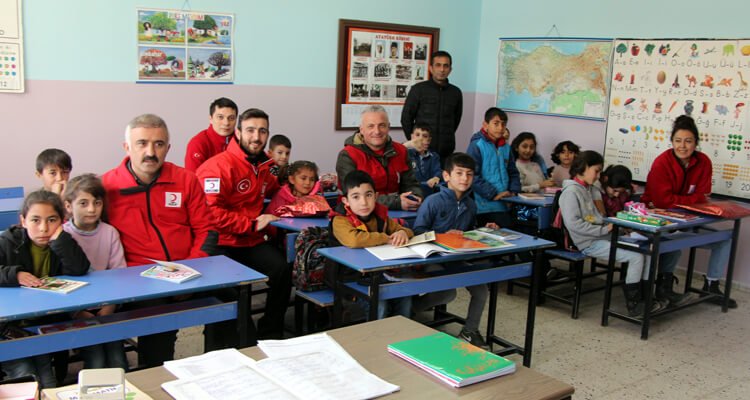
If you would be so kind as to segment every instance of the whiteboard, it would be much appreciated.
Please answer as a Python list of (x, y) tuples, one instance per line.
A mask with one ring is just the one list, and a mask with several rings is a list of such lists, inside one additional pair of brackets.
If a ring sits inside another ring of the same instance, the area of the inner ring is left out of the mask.
[(750, 39), (732, 40), (648, 39), (616, 39), (613, 48), (609, 108), (606, 132), (605, 165), (622, 164), (630, 167), (635, 180), (645, 181), (653, 160), (666, 149), (671, 148), (670, 138), (673, 121), (680, 115), (689, 114), (695, 119), (700, 134), (699, 149), (711, 158), (713, 165), (713, 193), (741, 198), (750, 199), (750, 100)]

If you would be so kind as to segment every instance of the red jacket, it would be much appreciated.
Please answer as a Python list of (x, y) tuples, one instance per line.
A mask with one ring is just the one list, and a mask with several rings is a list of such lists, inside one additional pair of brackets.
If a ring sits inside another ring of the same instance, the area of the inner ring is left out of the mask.
[(213, 156), (226, 150), (228, 144), (232, 139), (233, 134), (225, 137), (219, 135), (213, 128), (211, 124), (207, 129), (200, 132), (189, 141), (186, 151), (184, 165), (185, 169), (195, 172), (201, 164)]
[[(381, 156), (374, 154), (369, 148), (365, 150), (362, 146), (358, 146), (347, 144), (344, 149), (355, 164), (357, 169), (366, 172), (373, 178), (376, 192), (380, 194), (400, 193), (400, 179), (401, 175), (409, 170), (408, 153), (406, 148), (401, 144), (396, 142), (392, 142), (392, 149), (386, 149), (386, 153)], [(387, 164), (387, 168), (383, 166), (383, 161)]]
[(265, 232), (256, 232), (256, 218), (262, 214), (264, 205), (264, 198), (278, 191), (278, 179), (270, 173), (270, 167), (275, 164), (263, 152), (257, 166), (250, 163), (245, 153), (236, 140), (232, 140), (225, 152), (220, 153), (201, 165), (196, 172), (199, 180), (203, 186), (209, 208), (213, 215), (219, 235), (219, 246), (251, 247), (265, 241)]
[(651, 203), (658, 208), (670, 208), (678, 204), (687, 204), (701, 203), (706, 201), (706, 196), (712, 192), (712, 162), (704, 153), (695, 151), (686, 169), (674, 154), (673, 149), (668, 149), (656, 158), (653, 163), (648, 175), (645, 191), (641, 198), (642, 202), (647, 204)]
[(169, 162), (163, 164), (160, 175), (155, 182), (147, 186), (139, 185), (127, 166), (130, 158), (126, 157), (120, 165), (104, 174), (102, 180), (107, 193), (107, 212), (110, 224), (118, 229), (128, 266), (152, 263), (150, 259), (167, 260), (177, 260), (208, 256), (201, 247), (205, 244), (210, 230), (214, 229), (201, 187), (194, 174)]

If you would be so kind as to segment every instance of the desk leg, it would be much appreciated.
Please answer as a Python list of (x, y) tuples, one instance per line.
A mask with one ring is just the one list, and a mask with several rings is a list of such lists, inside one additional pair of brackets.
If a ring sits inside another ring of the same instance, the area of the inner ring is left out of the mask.
[(648, 340), (648, 333), (650, 326), (651, 311), (653, 300), (653, 293), (656, 274), (658, 273), (661, 235), (658, 231), (653, 236), (652, 250), (651, 255), (649, 275), (646, 294), (644, 292), (644, 311), (642, 323), (642, 327), (641, 340)]
[[(611, 235), (610, 249), (607, 270), (607, 275), (605, 289), (605, 294), (602, 315), (601, 326), (607, 326), (608, 324), (609, 310), (611, 305), (611, 301), (614, 271), (616, 260), (616, 255), (618, 239), (619, 229), (617, 226), (613, 226)], [(593, 264), (597, 260), (592, 260)]]
[(379, 285), (378, 281), (379, 273), (370, 273), (369, 299), (369, 321), (374, 321), (378, 319), (379, 291)]
[(243, 285), (239, 287), (238, 300), (238, 308), (237, 323), (239, 334), (239, 347), (243, 348), (257, 345), (257, 332), (251, 318), (250, 311), (251, 298), (250, 289), (250, 285)]
[(532, 276), (528, 305), (523, 358), (523, 365), (526, 367), (531, 367), (531, 358), (532, 354), (534, 330), (536, 305), (539, 294), (539, 289), (541, 278), (541, 270), (543, 263), (543, 251), (536, 249), (535, 254), (534, 262), (532, 265)]
[(333, 271), (333, 276), (335, 277), (334, 288), (334, 300), (331, 325), (332, 325), (332, 328), (336, 328), (340, 327), (342, 323), (343, 305), (343, 292), (341, 278), (341, 266), (337, 263), (332, 263)]
[(736, 219), (734, 223), (729, 261), (726, 275), (724, 296), (722, 307), (722, 312), (726, 313), (728, 310), (728, 305), (730, 297), (736, 253), (737, 244), (739, 239), (740, 229), (741, 223), (740, 219)]
[[(492, 339), (495, 333), (496, 312), (497, 306), (497, 299), (498, 293), (497, 286), (497, 282), (493, 282), (489, 284), (489, 299), (488, 312), (487, 333), (486, 337), (488, 346), (490, 351), (492, 352), (494, 342)], [(510, 284), (510, 281), (507, 283)]]
[(696, 247), (691, 247), (689, 251), (688, 267), (686, 273), (684, 292), (686, 294), (690, 292), (692, 285), (692, 279), (694, 271), (695, 260), (696, 256)]

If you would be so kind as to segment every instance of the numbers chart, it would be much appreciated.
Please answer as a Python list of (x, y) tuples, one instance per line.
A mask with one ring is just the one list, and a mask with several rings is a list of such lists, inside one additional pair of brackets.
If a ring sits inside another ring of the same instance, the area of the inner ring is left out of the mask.
[(623, 164), (630, 167), (636, 180), (645, 181), (653, 160), (665, 150), (671, 148), (670, 138), (672, 123), (679, 115), (688, 114), (696, 121), (700, 134), (699, 149), (711, 158), (713, 165), (713, 193), (750, 199), (750, 118), (748, 108), (750, 101), (750, 40), (693, 40), (675, 39), (629, 40), (619, 39), (614, 42), (611, 89), (605, 148), (605, 164)]

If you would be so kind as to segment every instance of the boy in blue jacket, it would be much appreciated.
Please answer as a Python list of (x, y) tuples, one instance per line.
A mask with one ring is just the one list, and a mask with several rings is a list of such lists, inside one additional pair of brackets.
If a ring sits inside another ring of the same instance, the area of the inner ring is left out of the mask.
[(511, 226), (513, 222), (509, 206), (500, 200), (504, 198), (512, 196), (521, 191), (519, 174), (511, 155), (510, 146), (507, 140), (509, 135), (507, 128), (508, 116), (504, 111), (496, 107), (486, 110), (481, 130), (472, 136), (467, 152), (476, 162), (476, 168), (472, 188), (474, 192), (477, 208), (477, 219), (480, 224), (492, 222), (504, 227)]
[[(439, 186), (440, 191), (432, 196), (427, 197), (418, 211), (414, 227), (415, 233), (420, 234), (431, 230), (439, 233), (460, 232), (474, 229), (477, 225), (476, 220), (477, 207), (470, 195), (476, 164), (473, 158), (464, 153), (454, 153), (446, 159), (443, 174), (444, 185)], [(488, 288), (486, 284), (466, 287), (471, 296), (465, 325), (459, 334), (460, 338), (477, 346), (486, 346), (484, 339), (479, 332), (479, 324), (488, 295)], [(452, 301), (456, 295), (455, 289), (432, 293), (416, 298), (413, 303), (413, 310), (417, 312), (425, 310), (431, 307)], [(485, 225), (498, 230), (498, 225), (490, 222)]]
[(415, 124), (410, 143), (412, 147), (408, 147), (408, 155), (417, 179), (421, 186), (424, 198), (438, 191), (438, 184), (440, 183), (441, 171), (441, 161), (438, 153), (430, 150), (429, 148), (431, 141), (431, 129), (428, 124), (420, 123)]

